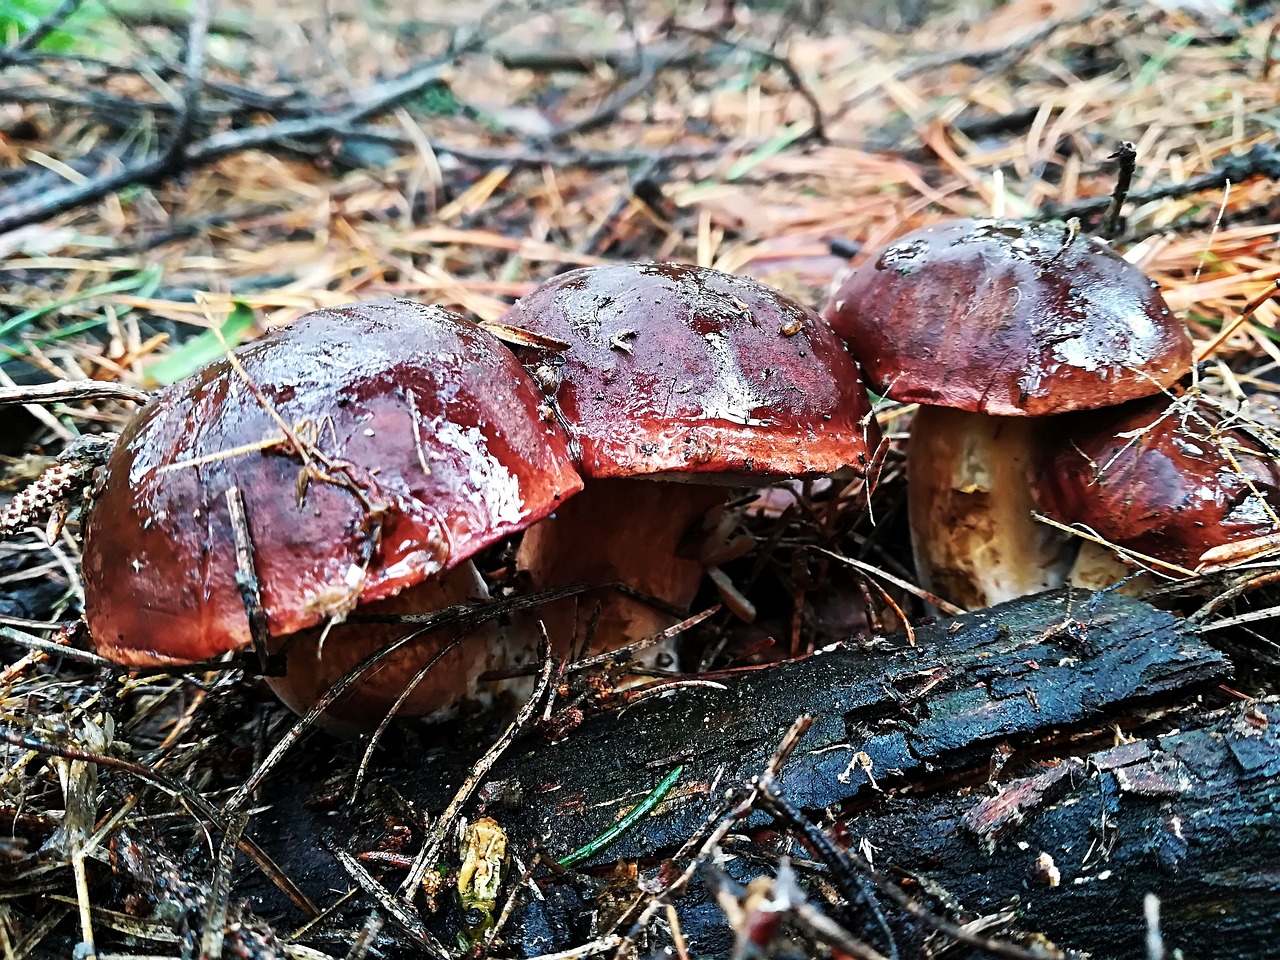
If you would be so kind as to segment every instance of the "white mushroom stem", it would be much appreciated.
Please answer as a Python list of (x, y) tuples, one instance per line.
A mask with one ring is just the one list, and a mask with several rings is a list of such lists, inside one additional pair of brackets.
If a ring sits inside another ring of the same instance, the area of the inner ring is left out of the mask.
[[(680, 608), (688, 607), (696, 593), (704, 572), (695, 552), (688, 558), (676, 555), (686, 532), (714, 506), (726, 500), (726, 487), (646, 479), (600, 479), (587, 482), (585, 489), (525, 533), (517, 557), (518, 568), (527, 573), (535, 589), (582, 583), (619, 581)], [(540, 607), (534, 614), (545, 623), (554, 648), (562, 653), (585, 635), (598, 605), (601, 612), (593, 637), (592, 650), (603, 653), (652, 636), (677, 622), (673, 616), (614, 590), (600, 590)], [(660, 666), (674, 666), (673, 643), (645, 649), (638, 660)]]
[(1070, 568), (1073, 551), (1067, 538), (1051, 527), (1034, 520), (1029, 474), (1037, 436), (1047, 429), (1043, 419), (997, 416), (922, 405), (913, 418), (908, 447), (908, 491), (910, 524), (918, 574), (924, 587), (942, 598), (972, 610), (1062, 585)]
[(1078, 552), (1070, 571), (1068, 581), (1072, 586), (1094, 591), (1112, 588), (1128, 578), (1126, 583), (1116, 588), (1116, 592), (1131, 596), (1138, 596), (1155, 585), (1155, 579), (1146, 572), (1139, 573), (1134, 566), (1125, 562), (1112, 551), (1103, 545), (1090, 540), (1080, 539)]
[[(305, 713), (340, 679), (369, 655), (420, 628), (413, 624), (343, 622), (332, 627), (327, 634), (319, 627), (271, 640), (273, 654), (288, 644), (285, 676), (268, 678), (269, 687), (295, 712)], [(397, 710), (397, 717), (423, 716), (435, 720), (451, 717), (466, 700), (488, 701), (499, 685), (477, 683), (481, 673), (532, 658), (532, 652), (501, 632), (489, 620), (469, 632), (430, 669)], [(328, 708), (321, 722), (330, 732), (348, 736), (377, 726), (424, 666), (465, 631), (455, 627), (425, 633), (378, 662), (355, 686)], [(424, 581), (384, 600), (358, 606), (353, 614), (423, 614), (490, 595), (472, 562), (465, 562), (442, 576)]]

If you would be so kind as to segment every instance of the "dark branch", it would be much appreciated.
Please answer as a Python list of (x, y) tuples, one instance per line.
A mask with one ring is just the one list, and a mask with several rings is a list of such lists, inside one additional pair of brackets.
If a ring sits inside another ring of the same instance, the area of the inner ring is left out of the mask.
[(64, 22), (81, 6), (83, 0), (64, 0), (61, 4), (47, 15), (30, 31), (18, 39), (10, 50), (0, 51), (0, 66), (4, 66), (11, 62), (9, 53), (22, 53), (33, 50), (51, 34), (61, 27)]
[(1136, 166), (1137, 150), (1132, 142), (1124, 141), (1108, 159), (1116, 161), (1118, 166), (1116, 185), (1102, 225), (1102, 236), (1110, 241), (1120, 232), (1122, 222), (1121, 211), (1129, 191)]
[(196, 0), (188, 32), (187, 47), (186, 83), (182, 113), (164, 154), (165, 172), (180, 170), (182, 163), (182, 153), (198, 118), (205, 71), (205, 58), (210, 17), (211, 0)]
[[(1256, 144), (1247, 154), (1226, 156), (1215, 169), (1180, 183), (1157, 185), (1130, 195), (1130, 201), (1138, 204), (1167, 199), (1184, 197), (1207, 190), (1219, 189), (1229, 182), (1234, 184), (1261, 177), (1280, 182), (1280, 139), (1271, 143)], [(1045, 204), (1041, 212), (1045, 218), (1063, 219), (1086, 216), (1106, 210), (1112, 201), (1110, 197), (1093, 197), (1062, 206), (1053, 203)]]

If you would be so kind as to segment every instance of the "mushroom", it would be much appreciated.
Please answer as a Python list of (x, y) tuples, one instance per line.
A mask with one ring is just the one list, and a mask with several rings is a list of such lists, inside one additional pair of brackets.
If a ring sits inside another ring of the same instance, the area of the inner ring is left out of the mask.
[(1191, 339), (1166, 306), (1154, 283), (1103, 243), (1079, 233), (1074, 225), (964, 218), (913, 231), (855, 270), (840, 286), (823, 313), (863, 366), (872, 388), (898, 401), (920, 404), (911, 424), (908, 453), (909, 514), (918, 573), (926, 588), (971, 610), (1061, 584), (1072, 558), (1064, 536), (1033, 519), (1028, 475), (1038, 439), (1056, 440), (1054, 414), (1108, 406), (1154, 394), (1183, 376), (1191, 368)]
[[(162, 393), (129, 424), (110, 459), (106, 483), (87, 520), (83, 562), (88, 627), (101, 654), (133, 667), (184, 664), (246, 648), (253, 640), (238, 586), (234, 528), (226, 493), (234, 487), (243, 499), (254, 568), (273, 652), (286, 649), (286, 674), (269, 683), (297, 711), (310, 706), (332, 683), (374, 650), (407, 633), (405, 625), (339, 624), (322, 639), (322, 624), (341, 621), (350, 612), (423, 612), (485, 594), (470, 560), (477, 552), (541, 519), (582, 487), (561, 431), (540, 416), (541, 392), (512, 355), (481, 328), (440, 308), (390, 301), (316, 311), (228, 356)], [(525, 652), (512, 638), (461, 643), (441, 660), (400, 709), (405, 715), (438, 713), (477, 693), (477, 675)], [(378, 722), (423, 664), (455, 638), (442, 631), (425, 635), (384, 661), (327, 715), (355, 726)]]
[[(1110, 410), (1069, 415), (1062, 420), (1057, 442), (1043, 451), (1035, 468), (1035, 503), (1042, 512), (1061, 523), (1086, 525), (1108, 542), (1151, 558), (1154, 571), (1165, 572), (1162, 563), (1193, 570), (1210, 549), (1277, 533), (1280, 527), (1280, 462), (1262, 439), (1247, 429), (1247, 421), (1229, 419), (1206, 400), (1189, 395), (1175, 400), (1165, 396), (1132, 402)], [(1072, 570), (1071, 583), (1092, 589), (1103, 589), (1132, 574), (1132, 568), (1113, 559), (1107, 550), (1086, 540)]]
[[(878, 443), (878, 431), (857, 369), (845, 348), (815, 313), (759, 282), (688, 264), (633, 263), (578, 269), (553, 278), (519, 301), (502, 322), (569, 344), (560, 352), (519, 351), (544, 389), (549, 407), (565, 428), (586, 484), (584, 492), (524, 534), (517, 562), (539, 588), (586, 580), (619, 580), (675, 606), (688, 607), (704, 574), (695, 549), (686, 557), (679, 549), (684, 534), (711, 508), (726, 501), (729, 487), (863, 469)], [(622, 596), (591, 598), (602, 605), (596, 645), (608, 650), (651, 635), (673, 622), (668, 615)], [(567, 634), (589, 622), (595, 605), (582, 602), (576, 623), (569, 603), (547, 612), (549, 626)]]

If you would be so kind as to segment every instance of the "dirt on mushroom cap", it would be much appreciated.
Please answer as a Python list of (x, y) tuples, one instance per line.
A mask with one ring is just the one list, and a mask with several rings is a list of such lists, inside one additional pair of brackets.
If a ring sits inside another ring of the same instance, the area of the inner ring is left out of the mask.
[(1039, 415), (1107, 406), (1153, 394), (1183, 376), (1191, 365), (1191, 339), (1170, 311), (1153, 282), (1107, 246), (1062, 223), (1035, 224), (997, 219), (958, 219), (908, 233), (858, 268), (825, 306), (824, 315), (862, 363), (872, 385), (898, 401), (934, 404), (999, 415)]
[[(379, 600), (465, 560), (477, 551), (545, 516), (582, 487), (560, 431), (540, 416), (540, 392), (508, 350), (472, 323), (441, 309), (399, 300), (313, 312), (290, 326), (236, 351), (237, 365), (224, 359), (168, 390), (132, 422), (114, 452), (107, 481), (86, 526), (84, 565), (88, 623), (100, 651), (122, 662), (142, 665), (204, 659), (249, 643), (248, 623), (235, 582), (236, 562), (225, 491), (236, 485), (245, 499), (267, 623), (273, 634), (287, 634), (317, 623), (344, 602)], [(382, 540), (370, 556), (370, 540), (380, 516)], [(304, 456), (316, 467), (304, 473)]]
[(582, 471), (588, 478), (672, 473), (731, 474), (743, 477), (813, 475), (864, 465), (880, 438), (860, 376), (846, 349), (817, 315), (779, 292), (750, 279), (683, 264), (637, 263), (575, 270), (547, 282), (517, 303), (503, 322), (571, 343), (562, 354), (543, 357), (522, 350), (526, 365), (551, 365), (549, 389), (581, 449)]

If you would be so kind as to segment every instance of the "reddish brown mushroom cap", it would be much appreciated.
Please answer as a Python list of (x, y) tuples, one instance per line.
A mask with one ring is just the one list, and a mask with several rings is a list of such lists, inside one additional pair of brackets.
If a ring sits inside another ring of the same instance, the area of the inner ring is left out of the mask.
[[(582, 487), (559, 430), (539, 415), (542, 394), (504, 346), (471, 323), (440, 308), (395, 301), (318, 311), (235, 352), (242, 372), (225, 358), (161, 394), (123, 433), (110, 463), (105, 487), (87, 520), (83, 563), (88, 624), (100, 650), (120, 662), (138, 665), (201, 660), (249, 643), (248, 621), (236, 586), (233, 532), (224, 494), (235, 485), (244, 497), (269, 629), (273, 635), (289, 634), (319, 622), (351, 602), (383, 599), (469, 558), (479, 550), (545, 516)], [(358, 492), (305, 471), (300, 453), (281, 442), (282, 426), (255, 396), (255, 388), (296, 436), (308, 437), (329, 464), (313, 458), (318, 471), (349, 479)], [(374, 525), (370, 510), (382, 513), (382, 542), (360, 577)]]
[(1077, 414), (1063, 420), (1059, 442), (1052, 444), (1036, 467), (1036, 500), (1041, 511), (1062, 522), (1087, 524), (1108, 541), (1180, 565), (1194, 567), (1208, 548), (1276, 532), (1275, 514), (1280, 514), (1280, 464), (1242, 429), (1225, 429), (1216, 434), (1210, 427), (1219, 423), (1219, 414), (1204, 403), (1191, 412), (1189, 399), (1173, 402), (1164, 396), (1128, 404), (1104, 413)]
[(1169, 311), (1153, 282), (1103, 243), (1058, 224), (962, 219), (922, 228), (904, 236), (852, 273), (824, 309), (824, 315), (862, 363), (872, 386), (895, 399), (999, 415), (1040, 415), (1106, 406), (1149, 395), (1178, 380), (1192, 365), (1190, 336)]
[(635, 263), (574, 270), (545, 283), (514, 306), (503, 322), (569, 343), (563, 353), (524, 357), (553, 396), (581, 451), (581, 469), (588, 478), (682, 473), (781, 476), (822, 474), (865, 463), (879, 438), (859, 372), (844, 346), (816, 314), (775, 290), (749, 279), (682, 264)]

